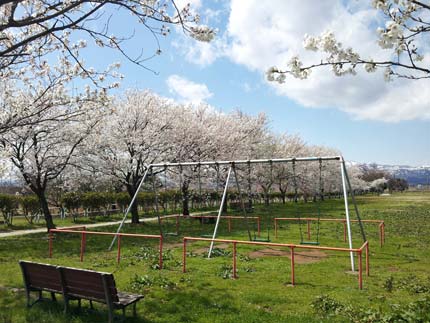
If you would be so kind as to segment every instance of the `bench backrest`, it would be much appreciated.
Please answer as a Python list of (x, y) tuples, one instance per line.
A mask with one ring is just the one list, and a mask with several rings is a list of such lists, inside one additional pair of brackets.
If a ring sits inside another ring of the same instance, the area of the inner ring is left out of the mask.
[(113, 274), (66, 267), (59, 267), (63, 284), (65, 294), (71, 296), (89, 299), (105, 303), (108, 302), (118, 302), (118, 297)]
[(62, 291), (62, 286), (60, 274), (57, 268), (57, 266), (20, 260), (19, 262), (23, 275), (25, 284), (27, 288), (32, 288), (39, 289), (61, 293)]

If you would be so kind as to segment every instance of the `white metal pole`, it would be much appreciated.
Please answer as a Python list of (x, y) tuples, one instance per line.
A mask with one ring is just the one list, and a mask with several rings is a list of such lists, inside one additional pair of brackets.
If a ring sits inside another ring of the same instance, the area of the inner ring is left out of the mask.
[[(152, 167), (150, 164), (146, 170), (138, 187), (127, 209), (119, 226), (116, 232), (118, 234), (121, 230), (124, 224), (128, 214), (133, 204), (134, 203), (141, 188), (149, 171)], [(115, 242), (117, 238), (117, 235), (115, 235), (108, 250), (110, 251), (112, 249)]]
[[(216, 238), (217, 231), (219, 223), (226, 197), (231, 173), (232, 169), (232, 166), (229, 167), (229, 168), (225, 186), (222, 198), (220, 207), (218, 213), (217, 219), (214, 230), (213, 234), (212, 239)], [(214, 243), (213, 239), (211, 243), (208, 254), (208, 259), (209, 257), (210, 259), (214, 244)]]
[(357, 219), (359, 224), (363, 242), (367, 241), (363, 226), (359, 212), (356, 201), (354, 196), (354, 192), (350, 182), (348, 173), (346, 167), (345, 163), (343, 163), (343, 166), (345, 174), (346, 182), (348, 186), (353, 204), (356, 213)]
[[(342, 184), (344, 196), (345, 212), (346, 216), (347, 228), (349, 247), (351, 249), (352, 249), (352, 242), (351, 229), (349, 212), (348, 199), (348, 194), (346, 186), (345, 174), (344, 169), (344, 161), (342, 157), (340, 165), (341, 170)], [(354, 254), (351, 250), (350, 255), (351, 263), (351, 269), (353, 273), (355, 271), (354, 260)]]

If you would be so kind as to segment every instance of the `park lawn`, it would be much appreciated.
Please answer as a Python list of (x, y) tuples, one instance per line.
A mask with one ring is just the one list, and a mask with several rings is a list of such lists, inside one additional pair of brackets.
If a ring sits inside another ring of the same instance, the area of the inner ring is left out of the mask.
[[(157, 269), (157, 241), (126, 238), (122, 241), (122, 261), (116, 265), (116, 251), (107, 252), (109, 237), (88, 237), (84, 263), (79, 262), (80, 236), (72, 234), (57, 234), (55, 238), (53, 258), (49, 260), (46, 233), (0, 239), (0, 322), (97, 322), (107, 320), (107, 312), (101, 304), (94, 313), (85, 302), (80, 313), (75, 305), (71, 314), (64, 317), (62, 303), (45, 302), (37, 304), (30, 309), (26, 309), (22, 278), (18, 264), (19, 259), (30, 260), (115, 273), (118, 289), (146, 294), (146, 298), (139, 303), (137, 319), (128, 316), (130, 322), (347, 322), (353, 313), (358, 321), (357, 312), (365, 318), (383, 316), (389, 313), (400, 314), (409, 311), (410, 322), (419, 322), (427, 313), (416, 313), (430, 309), (430, 222), (430, 192), (410, 192), (389, 196), (364, 195), (357, 199), (362, 219), (383, 219), (386, 224), (386, 244), (380, 248), (377, 225), (365, 225), (370, 247), (370, 277), (364, 277), (364, 290), (358, 290), (357, 276), (350, 273), (349, 253), (325, 252), (309, 259), (306, 263), (296, 264), (296, 287), (290, 287), (290, 259), (286, 257), (250, 257), (254, 252), (268, 247), (238, 246), (238, 280), (231, 279), (231, 247), (218, 245), (217, 256), (209, 260), (203, 254), (208, 243), (198, 242), (188, 245), (187, 273), (182, 274), (182, 254), (181, 237), (168, 237), (165, 246), (163, 271)], [(269, 209), (257, 205), (253, 215), (260, 215), (269, 221), (262, 220), (262, 236), (266, 235), (266, 226), (274, 216), (295, 217), (298, 210), (304, 216), (316, 216), (316, 203), (299, 204), (297, 209), (288, 203), (272, 205)], [(341, 224), (321, 223), (319, 240), (323, 246), (347, 247), (343, 240), (343, 228)], [(273, 242), (300, 243), (299, 225), (282, 223), (277, 240), (271, 230), (271, 238)], [(197, 220), (183, 220), (181, 224), (181, 235), (194, 236), (210, 232), (214, 224), (200, 225)], [(343, 200), (326, 200), (321, 205), (322, 217), (343, 218)], [(228, 233), (225, 219), (221, 224), (219, 237), (246, 240), (245, 223), (233, 222), (233, 233)], [(125, 225), (124, 232), (157, 234), (158, 228), (154, 222), (141, 225)], [(353, 224), (354, 248), (362, 245), (357, 225)], [(114, 231), (117, 227), (106, 227), (98, 231)], [(312, 224), (313, 239), (318, 228)]]
[[(120, 221), (123, 216), (122, 212), (117, 214), (90, 216), (78, 216), (74, 221), (72, 217), (61, 218), (58, 216), (54, 216), (53, 220), (57, 227), (63, 227), (74, 226), (82, 224), (89, 224), (114, 221)], [(12, 225), (8, 226), (4, 224), (0, 224), (0, 233), (5, 232), (9, 232), (21, 230), (28, 230), (40, 228), (46, 228), (46, 224), (42, 215), (38, 222), (29, 223), (24, 216), (13, 217)]]

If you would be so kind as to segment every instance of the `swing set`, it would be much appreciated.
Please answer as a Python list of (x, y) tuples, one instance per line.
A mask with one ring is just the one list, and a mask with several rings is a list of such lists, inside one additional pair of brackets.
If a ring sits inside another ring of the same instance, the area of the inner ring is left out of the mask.
[[(232, 161), (212, 161), (169, 163), (152, 164), (148, 165), (146, 170), (135, 194), (130, 203), (118, 228), (117, 233), (120, 232), (131, 208), (143, 184), (148, 177), (152, 177), (152, 187), (155, 197), (155, 211), (157, 215), (158, 223), (161, 237), (170, 233), (164, 231), (158, 205), (158, 196), (156, 188), (156, 178), (155, 173), (157, 169), (159, 173), (164, 169), (164, 189), (167, 190), (167, 170), (171, 168), (175, 169), (179, 168), (179, 180), (182, 189), (183, 173), (183, 167), (197, 167), (199, 197), (198, 202), (201, 210), (203, 202), (202, 195), (201, 167), (208, 167), (215, 168), (217, 174), (216, 187), (218, 193), (220, 186), (220, 166), (224, 166), (227, 170), (226, 178), (213, 231), (209, 238), (211, 242), (208, 254), (208, 258), (210, 258), (213, 250), (214, 244), (218, 234), (219, 224), (225, 208), (228, 189), (231, 184), (235, 184), (236, 191), (237, 191), (249, 242), (250, 241), (263, 242), (270, 242), (270, 228), (271, 224), (270, 203), (267, 203), (271, 185), (265, 192), (265, 210), (267, 214), (264, 218), (267, 231), (267, 237), (262, 238), (257, 236), (255, 228), (252, 235), (249, 221), (251, 217), (247, 214), (252, 210), (252, 187), (251, 178), (252, 172), (251, 165), (269, 165), (269, 171), (270, 183), (273, 183), (273, 164), (292, 164), (293, 171), (294, 201), (296, 215), (299, 221), (300, 235), (300, 244), (307, 245), (319, 245), (319, 232), (321, 212), (321, 202), (324, 194), (322, 170), (324, 161), (335, 161), (339, 162), (345, 211), (345, 219), (347, 230), (349, 249), (352, 249), (351, 223), (348, 196), (350, 196), (355, 212), (359, 226), (363, 242), (367, 241), (355, 199), (354, 194), (347, 172), (344, 160), (342, 156), (336, 156), (332, 157), (305, 157), (274, 159), (240, 160)], [(318, 162), (318, 193), (314, 198), (317, 208), (317, 228), (316, 241), (305, 240), (303, 235), (301, 215), (297, 203), (299, 195), (298, 182), (298, 177), (296, 171), (296, 167), (297, 163), (307, 163), (309, 162)], [(247, 166), (248, 180), (248, 205), (245, 204), (240, 184), (237, 168), (240, 164)], [(351, 267), (354, 272), (354, 254), (350, 251)], [(110, 250), (114, 244), (117, 236), (113, 237)], [(168, 218), (167, 214), (162, 218)], [(178, 229), (175, 235), (179, 234)], [(182, 199), (186, 198), (182, 195)], [(163, 207), (165, 211), (167, 207)]]

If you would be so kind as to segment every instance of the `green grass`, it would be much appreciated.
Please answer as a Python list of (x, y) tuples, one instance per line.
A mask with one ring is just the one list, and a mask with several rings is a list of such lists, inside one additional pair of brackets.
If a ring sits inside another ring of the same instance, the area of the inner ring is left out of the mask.
[[(108, 252), (109, 237), (88, 237), (84, 263), (79, 262), (80, 236), (71, 234), (58, 234), (55, 238), (53, 259), (47, 258), (47, 234), (37, 234), (0, 240), (0, 322), (97, 322), (106, 320), (107, 312), (101, 304), (94, 313), (85, 302), (80, 313), (75, 305), (71, 315), (63, 316), (61, 297), (58, 303), (42, 302), (27, 310), (22, 290), (23, 284), (17, 260), (23, 259), (111, 272), (115, 275), (118, 288), (126, 291), (144, 293), (147, 297), (138, 304), (138, 315), (136, 319), (128, 316), (130, 322), (349, 322), (353, 310), (371, 309), (382, 314), (395, 311), (392, 306), (396, 304), (402, 309), (430, 294), (430, 193), (412, 192), (387, 196), (364, 196), (358, 198), (359, 208), (363, 219), (383, 219), (386, 224), (386, 244), (380, 249), (377, 225), (364, 225), (370, 244), (371, 277), (364, 277), (364, 290), (358, 290), (357, 276), (347, 273), (350, 269), (348, 253), (325, 252), (327, 256), (314, 263), (296, 264), (296, 287), (290, 287), (290, 260), (286, 257), (266, 257), (254, 259), (248, 257), (251, 252), (266, 248), (238, 245), (238, 280), (231, 279), (231, 248), (218, 252), (218, 256), (209, 260), (200, 252), (209, 245), (202, 242), (189, 244), (187, 263), (187, 273), (182, 273), (182, 250), (180, 237), (168, 237), (165, 246), (163, 271), (157, 270), (157, 242), (145, 239), (124, 238), (122, 242), (122, 259), (120, 265), (116, 265), (116, 251)], [(319, 240), (322, 246), (347, 246), (343, 241), (343, 225), (334, 223), (321, 223)], [(276, 216), (295, 217), (296, 211), (289, 202), (287, 205), (272, 205), (268, 209), (258, 205), (253, 214), (263, 216), (262, 230)], [(282, 223), (277, 240), (270, 231), (272, 242), (298, 243), (300, 239), (299, 225)], [(181, 223), (181, 235), (198, 236), (202, 233), (209, 233), (213, 228), (213, 224), (200, 225), (197, 220), (187, 220)], [(247, 236), (244, 222), (233, 221), (233, 233), (227, 233), (227, 224), (225, 220), (221, 223), (219, 237), (246, 240)], [(322, 217), (344, 217), (343, 200), (327, 200), (321, 204)], [(136, 226), (126, 225), (123, 231), (134, 233), (158, 233), (158, 228), (155, 222)], [(315, 216), (316, 204), (309, 203), (298, 205), (302, 216)], [(355, 248), (361, 245), (358, 225), (352, 225)], [(342, 303), (340, 315), (333, 314), (337, 303), (330, 300)], [(173, 231), (174, 221), (165, 224), (165, 231)], [(327, 295), (323, 302), (315, 303), (316, 297)], [(114, 231), (117, 227), (110, 227), (97, 230)], [(314, 310), (318, 305), (324, 308), (319, 314)], [(411, 322), (419, 322), (419, 318), (412, 316)], [(317, 228), (314, 222), (311, 232), (316, 233)]]

